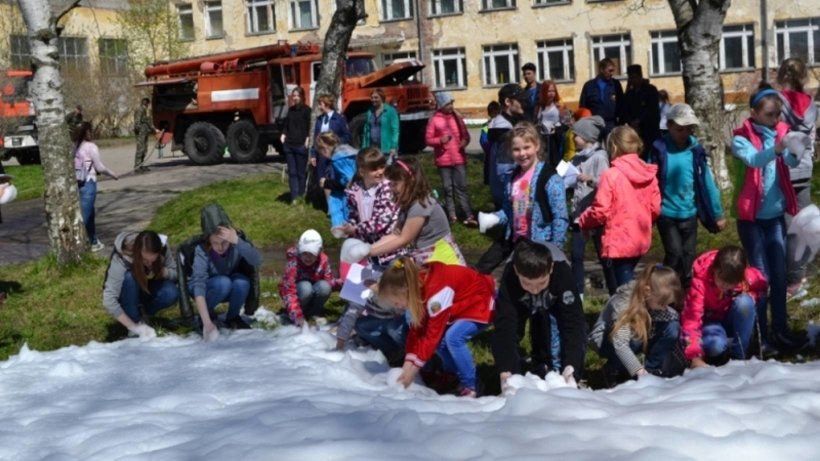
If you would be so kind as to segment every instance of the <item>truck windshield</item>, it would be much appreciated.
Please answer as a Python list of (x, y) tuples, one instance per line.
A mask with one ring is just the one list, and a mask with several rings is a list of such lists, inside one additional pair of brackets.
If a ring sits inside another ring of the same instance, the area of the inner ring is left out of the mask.
[(18, 101), (27, 98), (27, 84), (30, 78), (22, 77), (8, 77), (0, 74), (0, 88), (2, 88), (1, 94), (4, 101)]
[(348, 58), (346, 62), (346, 77), (354, 77), (366, 75), (375, 72), (376, 68), (373, 59), (369, 57), (357, 57), (353, 58)]

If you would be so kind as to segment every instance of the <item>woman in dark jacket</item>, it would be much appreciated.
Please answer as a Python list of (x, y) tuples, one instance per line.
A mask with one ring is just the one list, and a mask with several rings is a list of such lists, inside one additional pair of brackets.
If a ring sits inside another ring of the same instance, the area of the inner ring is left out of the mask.
[(287, 161), (289, 180), (289, 185), (291, 201), (304, 196), (306, 185), (306, 173), (308, 157), (309, 133), (311, 110), (304, 102), (306, 92), (300, 87), (296, 87), (293, 91), (291, 97), (293, 104), (289, 109), (284, 122), (284, 129), (280, 139), (283, 146), (283, 152)]

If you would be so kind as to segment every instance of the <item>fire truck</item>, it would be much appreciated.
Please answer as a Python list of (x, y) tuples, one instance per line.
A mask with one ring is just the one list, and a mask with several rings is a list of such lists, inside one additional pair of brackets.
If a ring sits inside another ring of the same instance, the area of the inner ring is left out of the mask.
[(40, 162), (40, 154), (37, 139), (37, 133), (34, 108), (28, 97), (28, 85), (32, 77), (32, 72), (25, 70), (6, 70), (0, 72), (0, 146), (2, 146), (2, 159), (7, 160), (15, 156), (20, 164), (34, 164)]
[[(280, 136), (289, 105), (289, 96), (297, 85), (305, 90), (307, 101), (311, 101), (321, 69), (321, 51), (318, 44), (280, 42), (272, 45), (153, 64), (145, 69), (146, 80), (137, 86), (152, 86), (153, 121), (156, 127), (172, 134), (172, 150), (182, 150), (195, 164), (213, 164), (222, 161), (226, 148), (233, 160), (242, 163), (258, 161), (264, 158), (270, 144), (281, 153)], [(425, 125), (436, 107), (429, 86), (419, 82), (416, 75), (425, 65), (418, 60), (407, 60), (377, 70), (371, 53), (348, 51), (346, 58), (337, 108), (347, 119), (354, 137), (353, 144), (358, 146), (366, 111), (371, 106), (370, 93), (378, 87), (385, 92), (387, 103), (393, 104), (400, 116), (400, 151), (413, 152), (423, 148)]]

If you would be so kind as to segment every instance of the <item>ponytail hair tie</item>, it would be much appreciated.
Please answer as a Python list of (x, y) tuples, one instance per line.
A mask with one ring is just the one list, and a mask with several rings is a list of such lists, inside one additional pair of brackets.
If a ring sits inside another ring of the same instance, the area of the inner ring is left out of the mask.
[(393, 261), (392, 266), (397, 269), (404, 269), (404, 264), (400, 258), (398, 258)]

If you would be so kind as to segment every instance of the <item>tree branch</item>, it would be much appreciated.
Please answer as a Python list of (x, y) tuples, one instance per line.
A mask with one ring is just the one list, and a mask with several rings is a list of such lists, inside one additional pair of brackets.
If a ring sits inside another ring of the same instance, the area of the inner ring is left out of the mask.
[(65, 5), (62, 10), (58, 10), (55, 14), (55, 23), (60, 21), (60, 19), (73, 9), (77, 7), (82, 0), (72, 0), (69, 4)]

